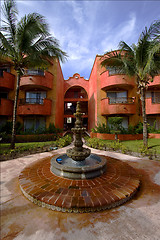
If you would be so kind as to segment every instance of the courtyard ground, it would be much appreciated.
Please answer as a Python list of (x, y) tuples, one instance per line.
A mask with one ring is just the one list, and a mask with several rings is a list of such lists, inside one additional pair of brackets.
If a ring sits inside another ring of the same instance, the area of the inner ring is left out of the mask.
[(24, 197), (19, 187), (18, 176), (22, 169), (27, 165), (33, 162), (46, 157), (65, 152), (70, 146), (50, 152), (36, 154), (2, 162), (1, 163), (1, 235), (0, 239), (5, 240), (15, 239), (18, 240), (73, 240), (77, 239), (90, 240), (144, 240), (160, 240), (160, 161), (156, 161), (139, 158), (122, 154), (92, 149), (92, 153), (109, 156), (126, 162), (137, 170), (138, 173), (141, 180), (141, 186), (139, 191), (133, 199), (121, 206), (108, 210), (99, 212), (78, 214), (74, 213), (65, 213), (57, 212), (40, 207), (34, 204)]

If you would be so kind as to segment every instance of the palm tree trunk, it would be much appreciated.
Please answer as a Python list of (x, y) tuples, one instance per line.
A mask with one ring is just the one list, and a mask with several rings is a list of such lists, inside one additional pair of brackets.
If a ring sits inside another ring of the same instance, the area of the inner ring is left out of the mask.
[(15, 129), (17, 114), (17, 110), (18, 100), (19, 94), (20, 78), (20, 71), (17, 71), (17, 82), (15, 96), (14, 104), (13, 113), (12, 130), (11, 145), (10, 144), (11, 149), (14, 149), (15, 147), (15, 141), (16, 129)]
[(145, 98), (146, 100), (146, 92), (144, 87), (142, 87), (141, 89), (141, 93), (142, 109), (143, 125), (143, 143), (145, 147), (148, 147), (148, 140), (147, 125), (147, 120), (146, 109), (145, 104), (146, 106)]

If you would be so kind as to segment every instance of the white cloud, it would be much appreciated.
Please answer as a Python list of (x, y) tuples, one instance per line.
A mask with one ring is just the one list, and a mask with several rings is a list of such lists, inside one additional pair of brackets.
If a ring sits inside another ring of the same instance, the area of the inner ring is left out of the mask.
[(30, 1), (26, 0), (28, 1), (24, 0), (17, 0), (19, 1), (15, 1), (22, 5), (28, 6), (31, 7), (35, 5), (35, 1)]
[(136, 22), (136, 18), (135, 14), (132, 13), (130, 16), (129, 20), (126, 21), (121, 23), (115, 28), (111, 29), (112, 28), (108, 29), (107, 37), (101, 42), (101, 46), (102, 46), (103, 53), (107, 51), (114, 50), (118, 48), (118, 45), (121, 40), (128, 42), (131, 38), (132, 39), (135, 33)]
[(124, 23), (124, 26), (123, 24), (119, 26), (120, 28), (120, 32), (118, 33), (118, 37), (122, 39), (122, 38), (129, 39), (132, 34), (134, 33), (136, 22), (136, 18), (135, 14), (132, 13), (130, 16), (130, 19)]
[(82, 7), (81, 2), (73, 1), (66, 1), (69, 6), (71, 6), (72, 10), (71, 14), (76, 22), (79, 24), (82, 24), (84, 21), (84, 11)]

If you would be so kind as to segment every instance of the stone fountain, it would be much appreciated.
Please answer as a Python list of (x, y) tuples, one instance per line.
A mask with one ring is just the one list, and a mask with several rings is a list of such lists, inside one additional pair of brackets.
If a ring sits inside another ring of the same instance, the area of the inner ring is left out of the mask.
[(76, 113), (74, 114), (76, 118), (75, 127), (71, 129), (74, 134), (75, 137), (74, 142), (74, 147), (67, 150), (65, 154), (53, 157), (51, 160), (51, 172), (59, 176), (72, 179), (86, 179), (98, 177), (106, 171), (106, 159), (95, 154), (91, 154), (91, 150), (83, 147), (82, 135), (86, 129), (82, 126), (82, 118), (83, 112), (82, 114), (81, 109), (80, 102), (77, 102)]
[(19, 175), (19, 181), (21, 190), (26, 197), (32, 202), (38, 206), (57, 211), (78, 213), (89, 212), (93, 212), (112, 208), (120, 205), (132, 198), (137, 191), (140, 183), (139, 176), (133, 168), (123, 161), (122, 161), (105, 156), (101, 156), (91, 153), (90, 149), (83, 147), (82, 135), (85, 129), (82, 126), (82, 116), (80, 104), (78, 101), (75, 115), (76, 119), (75, 126), (72, 130), (74, 134), (74, 147), (67, 150), (66, 154), (44, 158), (35, 162), (25, 167)]

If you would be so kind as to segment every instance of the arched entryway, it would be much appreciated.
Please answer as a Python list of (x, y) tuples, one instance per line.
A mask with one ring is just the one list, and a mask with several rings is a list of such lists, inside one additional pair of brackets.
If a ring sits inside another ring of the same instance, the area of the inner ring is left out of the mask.
[(82, 102), (81, 103), (82, 109), (83, 114), (84, 112), (83, 119), (83, 125), (87, 130), (88, 128), (88, 95), (85, 89), (79, 86), (72, 86), (74, 87), (70, 87), (66, 92), (64, 98), (64, 129), (65, 131), (69, 130), (73, 127), (74, 127), (75, 122), (75, 118), (74, 114), (76, 111), (76, 106), (78, 101)]

